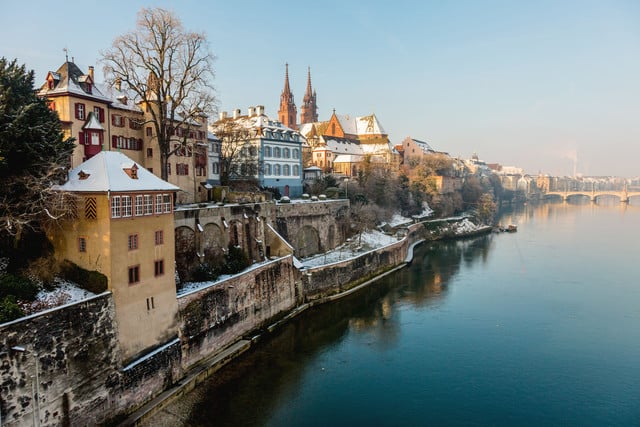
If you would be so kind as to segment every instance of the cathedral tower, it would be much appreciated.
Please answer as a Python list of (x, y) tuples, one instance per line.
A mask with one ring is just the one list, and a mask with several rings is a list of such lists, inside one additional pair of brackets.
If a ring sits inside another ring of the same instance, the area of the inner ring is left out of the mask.
[(316, 101), (316, 92), (312, 90), (310, 72), (310, 68), (308, 68), (308, 78), (306, 92), (303, 99), (303, 103), (301, 109), (301, 114), (300, 118), (301, 124), (308, 123), (318, 122), (317, 106)]
[(290, 90), (288, 71), (288, 64), (286, 64), (285, 82), (283, 91), (282, 91), (280, 103), (280, 108), (278, 112), (279, 120), (282, 123), (286, 126), (293, 129), (297, 129), (296, 118), (297, 114), (297, 110), (295, 104), (293, 95)]

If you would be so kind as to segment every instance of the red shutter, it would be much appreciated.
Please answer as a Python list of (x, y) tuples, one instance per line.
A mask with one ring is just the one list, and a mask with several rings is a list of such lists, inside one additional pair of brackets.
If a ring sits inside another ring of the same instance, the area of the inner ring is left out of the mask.
[(84, 132), (80, 132), (79, 135), (79, 144), (81, 145), (85, 145), (85, 137)]
[(99, 108), (99, 121), (102, 123), (104, 123), (104, 110), (103, 108)]
[(79, 116), (79, 103), (75, 103), (75, 117), (76, 119), (80, 119)]
[(111, 119), (111, 124), (115, 126), (115, 115), (112, 114)]
[(113, 148), (117, 148), (117, 136), (112, 136), (112, 146)]
[(143, 141), (142, 139), (138, 139), (138, 150), (142, 150), (143, 145)]

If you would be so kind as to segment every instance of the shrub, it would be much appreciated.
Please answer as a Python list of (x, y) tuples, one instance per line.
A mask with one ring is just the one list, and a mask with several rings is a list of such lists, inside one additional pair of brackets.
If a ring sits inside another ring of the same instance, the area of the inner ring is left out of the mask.
[(79, 266), (65, 259), (61, 266), (61, 274), (63, 278), (76, 283), (82, 288), (97, 294), (101, 293), (107, 290), (108, 286), (108, 281), (106, 276), (99, 272), (86, 270)]
[(225, 257), (225, 261), (221, 268), (221, 274), (234, 274), (239, 272), (245, 269), (251, 264), (248, 257), (242, 249), (231, 244), (229, 244), (227, 253)]
[(12, 274), (0, 275), (0, 299), (4, 300), (6, 297), (11, 296), (19, 300), (33, 301), (39, 291), (38, 285), (31, 280), (25, 277)]
[(218, 276), (216, 269), (212, 267), (207, 263), (203, 263), (198, 265), (192, 270), (190, 275), (192, 281), (201, 282), (206, 281), (210, 281), (215, 280)]
[(8, 322), (24, 316), (24, 313), (17, 303), (15, 296), (6, 296), (0, 300), (0, 324)]

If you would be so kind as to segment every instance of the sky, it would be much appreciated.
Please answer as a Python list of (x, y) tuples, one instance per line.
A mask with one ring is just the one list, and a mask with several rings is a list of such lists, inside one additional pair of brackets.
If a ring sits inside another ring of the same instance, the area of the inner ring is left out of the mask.
[(205, 32), (215, 57), (216, 86), (219, 112), (264, 105), (268, 116), (276, 118), (284, 82), (285, 63), (289, 64), (290, 85), (299, 111), (306, 86), (308, 66), (311, 70), (312, 84), (317, 93), (320, 120), (328, 120), (333, 112), (355, 116), (375, 114), (395, 145), (408, 136), (429, 142), (435, 149), (466, 159), (476, 153), (484, 162), (521, 167), (531, 174), (571, 175), (575, 172), (587, 175), (634, 177), (640, 175), (640, 0), (432, 1), (327, 0), (315, 2), (289, 1), (201, 1), (75, 0), (56, 2), (36, 0), (2, 2), (0, 18), (0, 55), (20, 62), (35, 71), (36, 85), (41, 85), (49, 70), (56, 70), (64, 61), (64, 47), (83, 70), (95, 64), (97, 81), (102, 81), (100, 52), (109, 48), (117, 36), (135, 29), (137, 12), (143, 7), (162, 7), (174, 11), (187, 30)]

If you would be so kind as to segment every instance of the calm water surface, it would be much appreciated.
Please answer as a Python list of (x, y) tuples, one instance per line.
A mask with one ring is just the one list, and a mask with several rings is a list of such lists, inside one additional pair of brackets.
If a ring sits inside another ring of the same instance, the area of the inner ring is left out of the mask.
[(155, 425), (310, 426), (516, 425), (521, 426), (560, 425), (640, 425), (640, 206), (557, 204), (521, 207), (504, 215), (502, 223), (518, 223), (518, 234), (497, 234), (469, 240), (420, 246), (411, 266), (383, 279), (359, 294), (306, 312), (248, 354), (241, 357), (203, 385), (159, 414), (151, 423)]

